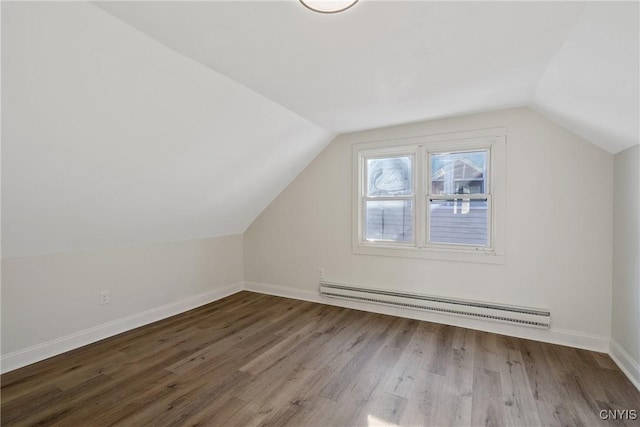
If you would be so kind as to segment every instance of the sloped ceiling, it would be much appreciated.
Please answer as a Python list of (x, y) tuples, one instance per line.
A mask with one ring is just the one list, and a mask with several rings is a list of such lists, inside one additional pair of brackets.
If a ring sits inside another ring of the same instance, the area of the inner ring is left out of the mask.
[(245, 87), (169, 49), (94, 6), (85, 2), (2, 3), (2, 256), (7, 257), (107, 248), (242, 233), (249, 224), (333, 137), (331, 133)]
[(523, 2), (389, 1), (361, 0), (355, 7), (341, 14), (330, 16), (311, 13), (296, 1), (263, 2), (97, 2), (103, 9), (176, 50), (262, 94), (328, 130), (341, 133), (409, 122), (517, 106), (529, 106), (612, 153), (639, 142), (639, 112), (638, 61), (639, 53), (638, 2)]
[(638, 2), (455, 2), (362, 0), (346, 13), (330, 16), (311, 13), (295, 0), (284, 1), (116, 2), (2, 2), (2, 256), (16, 256), (94, 249), (240, 233), (336, 134), (410, 122), (527, 105), (612, 153), (638, 143)]
[(588, 3), (561, 47), (547, 67), (539, 82), (532, 104), (534, 108), (556, 122), (609, 151), (615, 153), (638, 143), (640, 110), (639, 105), (640, 92), (639, 47), (639, 2), (620, 3), (607, 2), (603, 3)]

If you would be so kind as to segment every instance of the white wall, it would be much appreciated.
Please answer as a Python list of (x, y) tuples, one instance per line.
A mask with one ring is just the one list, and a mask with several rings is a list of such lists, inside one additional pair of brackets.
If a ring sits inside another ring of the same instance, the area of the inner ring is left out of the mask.
[(176, 52), (88, 2), (2, 2), (2, 256), (26, 256), (123, 247), (243, 233), (248, 225), (332, 138), (332, 134), (236, 82)]
[[(250, 89), (174, 51), (88, 2), (2, 2), (2, 257), (2, 369), (9, 369), (204, 303), (222, 295), (242, 279), (242, 239), (240, 235), (251, 222), (332, 138), (332, 134)], [(98, 291), (110, 290), (112, 303), (98, 306)]]
[[(241, 234), (208, 239), (166, 243), (119, 249), (2, 259), (2, 359), (10, 353), (50, 343), (113, 322), (117, 323), (130, 316), (135, 318), (121, 324), (124, 330), (173, 312), (175, 307), (180, 311), (219, 297), (230, 287), (242, 280), (243, 249)], [(111, 303), (99, 306), (99, 293), (102, 289), (110, 291)], [(12, 365), (33, 356), (27, 351), (14, 362), (2, 360)], [(71, 348), (87, 342), (68, 339)], [(106, 336), (119, 331), (109, 327), (104, 330)], [(99, 331), (85, 336), (87, 340), (100, 335)]]
[(613, 239), (613, 278), (612, 301), (612, 353), (618, 362), (636, 382), (636, 386), (640, 389), (640, 197), (640, 146), (637, 145), (615, 155), (614, 160), (614, 216)]
[[(517, 326), (509, 329), (477, 322), (463, 323), (468, 325), (602, 350), (607, 350), (611, 321), (610, 309), (612, 262), (612, 202), (613, 156), (579, 137), (555, 125), (529, 109), (523, 108), (368, 131), (339, 136), (302, 172), (254, 222), (244, 234), (244, 268), (246, 281), (281, 286), (281, 293), (317, 295), (317, 267), (325, 268), (327, 280), (351, 284), (551, 309), (552, 315), (552, 331), (535, 331)], [(506, 264), (490, 265), (359, 255), (353, 255), (351, 247), (351, 145), (358, 142), (507, 126)], [(424, 317), (436, 321), (460, 324), (458, 318), (434, 315)]]

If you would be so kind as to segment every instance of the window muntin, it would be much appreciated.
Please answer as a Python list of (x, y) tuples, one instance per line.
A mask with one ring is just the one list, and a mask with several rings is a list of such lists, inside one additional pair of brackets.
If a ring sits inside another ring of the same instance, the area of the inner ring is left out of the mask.
[[(408, 257), (484, 263), (504, 263), (505, 215), (504, 194), (505, 128), (489, 129), (411, 138), (403, 140), (360, 143), (353, 146), (354, 185), (353, 212), (353, 252), (359, 254)], [(411, 157), (411, 174), (401, 173), (402, 168), (396, 167), (394, 171), (375, 172), (379, 167), (368, 160), (393, 158), (395, 164), (400, 157)], [(403, 208), (404, 225), (393, 230), (393, 221), (387, 221), (390, 210)], [(453, 226), (460, 229), (465, 224), (471, 228), (463, 233), (442, 233), (442, 227)], [(454, 179), (445, 185), (446, 179), (436, 172), (444, 167)], [(381, 209), (386, 209), (383, 231)], [(367, 169), (370, 164), (372, 171), (370, 175)], [(386, 179), (393, 176), (400, 177), (396, 179)], [(385, 200), (396, 203), (384, 204)]]
[(491, 247), (491, 223), (490, 219), (491, 203), (489, 180), (490, 170), (490, 148), (480, 150), (462, 151), (428, 152), (427, 161), (429, 165), (426, 188), (431, 190), (427, 195), (426, 230), (426, 245), (459, 245), (480, 250), (484, 250)]
[(363, 239), (370, 242), (415, 243), (414, 222), (415, 202), (414, 179), (414, 170), (415, 154), (380, 155), (364, 156), (365, 173), (365, 186), (362, 204), (364, 216), (364, 228)]

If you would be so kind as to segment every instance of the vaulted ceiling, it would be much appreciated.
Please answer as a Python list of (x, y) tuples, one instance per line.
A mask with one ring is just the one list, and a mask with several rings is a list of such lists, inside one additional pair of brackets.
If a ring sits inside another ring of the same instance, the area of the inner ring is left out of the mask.
[(285, 1), (41, 2), (2, 2), (2, 256), (18, 256), (124, 246), (242, 233), (249, 224), (336, 134), (403, 123), (526, 105), (612, 153), (638, 143), (639, 90), (638, 83), (638, 2), (454, 2), (362, 0), (346, 13), (328, 16), (312, 13), (294, 0)]
[(330, 131), (342, 133), (408, 122), (516, 106), (530, 106), (591, 141), (614, 153), (639, 142), (638, 2), (526, 2), (388, 1), (362, 0), (353, 9), (331, 16), (310, 13), (296, 1), (267, 2), (101, 2), (96, 5), (177, 51), (233, 79)]

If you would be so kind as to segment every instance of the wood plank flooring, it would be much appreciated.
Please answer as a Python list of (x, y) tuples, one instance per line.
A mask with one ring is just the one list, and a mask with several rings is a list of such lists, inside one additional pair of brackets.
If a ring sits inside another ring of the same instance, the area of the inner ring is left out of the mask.
[(120, 426), (364, 426), (392, 425), (415, 426), (557, 426), (640, 425), (640, 420), (602, 421), (598, 415), (601, 410), (640, 410), (640, 394), (606, 354), (587, 351), (443, 325), (246, 292), (242, 292), (203, 307), (2, 375), (1, 380), (1, 425)]

